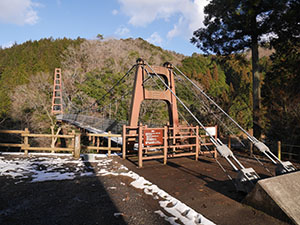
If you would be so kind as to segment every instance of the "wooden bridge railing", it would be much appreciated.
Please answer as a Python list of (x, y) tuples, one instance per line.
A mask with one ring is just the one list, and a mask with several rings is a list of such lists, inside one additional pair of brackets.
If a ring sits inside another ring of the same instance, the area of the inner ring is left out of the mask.
[(141, 125), (137, 127), (123, 126), (123, 146), (122, 155), (125, 160), (127, 152), (133, 152), (132, 150), (136, 148), (138, 155), (138, 166), (142, 168), (144, 160), (159, 159), (163, 159), (164, 164), (166, 164), (168, 158), (186, 156), (195, 156), (195, 159), (198, 160), (199, 150), (200, 148), (198, 130), (199, 132), (199, 127), (180, 127), (174, 128), (165, 126), (162, 128), (149, 128), (146, 126)]
[[(71, 152), (75, 158), (79, 158), (81, 149), (81, 136), (80, 134), (76, 134), (74, 130), (69, 134), (36, 134), (32, 133), (31, 134), (27, 127), (23, 130), (0, 130), (0, 134), (8, 134), (19, 135), (20, 141), (19, 143), (0, 143), (0, 147), (4, 147), (19, 148), (24, 151), (25, 155), (27, 155), (29, 151), (51, 151), (52, 153), (56, 152), (60, 152), (64, 151)], [(112, 144), (112, 138), (120, 138), (123, 136), (120, 134), (113, 134), (110, 132), (106, 133), (100, 134), (91, 133), (85, 134), (91, 142), (87, 145), (82, 147), (91, 150), (96, 150), (97, 152), (102, 151), (108, 151), (108, 155), (110, 156), (112, 151), (116, 151), (120, 152), (122, 147), (114, 147)], [(32, 138), (51, 138), (51, 146), (42, 147), (38, 146), (31, 146), (29, 139)], [(65, 139), (69, 140), (69, 144), (65, 147), (60, 147), (54, 146), (58, 138)], [(107, 147), (100, 143), (100, 138), (107, 138)]]
[[(55, 134), (34, 134), (29, 132), (28, 128), (25, 128), (25, 130), (0, 130), (1, 135), (2, 134), (12, 134), (21, 135), (20, 142), (22, 143), (0, 143), (0, 146), (5, 147), (14, 147), (21, 148), (21, 150), (24, 150), (25, 155), (28, 155), (28, 151), (45, 151), (58, 152), (65, 151), (72, 152), (72, 153), (75, 158), (79, 158), (80, 156), (80, 134), (75, 134), (75, 130), (70, 134), (65, 135)], [(30, 146), (29, 142), (29, 138), (51, 138), (52, 142), (50, 147), (34, 147)], [(69, 146), (63, 147), (56, 147), (54, 142), (59, 138), (70, 139), (71, 143)]]
[[(101, 134), (91, 133), (87, 133), (86, 136), (88, 136), (90, 141), (92, 141), (91, 145), (86, 146), (86, 149), (91, 150), (96, 150), (98, 154), (99, 150), (103, 151), (108, 151), (108, 156), (112, 155), (111, 154), (111, 151), (121, 151), (121, 147), (112, 147), (112, 137), (119, 138), (123, 137), (122, 136), (121, 134), (112, 134), (110, 130), (107, 134), (105, 133)], [(102, 138), (107, 138), (107, 146), (100, 145), (101, 140), (100, 139)]]
[[(26, 131), (20, 130), (0, 130), (0, 133), (7, 134), (11, 134), (20, 135)], [(21, 148), (23, 144), (21, 143), (0, 143), (0, 146), (5, 147)]]

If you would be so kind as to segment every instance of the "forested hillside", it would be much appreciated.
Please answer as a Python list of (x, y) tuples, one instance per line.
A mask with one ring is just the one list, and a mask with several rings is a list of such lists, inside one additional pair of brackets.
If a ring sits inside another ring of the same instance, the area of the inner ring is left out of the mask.
[[(55, 118), (50, 115), (53, 77), (54, 67), (61, 67), (64, 85), (64, 101), (67, 112), (73, 113), (92, 114), (96, 116), (105, 116), (121, 120), (127, 120), (133, 82), (133, 73), (108, 96), (101, 98), (135, 63), (136, 59), (141, 57), (151, 65), (161, 65), (165, 62), (169, 61), (197, 83), (226, 111), (247, 130), (252, 129), (252, 90), (251, 65), (246, 55), (238, 54), (226, 56), (207, 56), (195, 53), (190, 57), (164, 50), (141, 39), (101, 40), (87, 40), (79, 38), (75, 40), (65, 39), (54, 40), (50, 38), (37, 41), (31, 41), (5, 49), (0, 49), (0, 97), (1, 127), (17, 125), (21, 128), (28, 127), (33, 130), (47, 130), (51, 124), (55, 124)], [(296, 91), (298, 86), (293, 86), (293, 98), (288, 92), (290, 91), (291, 79), (298, 79), (291, 66), (288, 76), (284, 77), (274, 74), (281, 74), (285, 67), (280, 64), (282, 55), (274, 54), (273, 61), (266, 57), (260, 59), (261, 72), (266, 78), (263, 86), (264, 104), (262, 115), (264, 123), (265, 133), (271, 139), (277, 140), (280, 136), (276, 131), (283, 127), (288, 130), (294, 124), (299, 123), (299, 111), (293, 110), (289, 113), (283, 113), (282, 107), (299, 107), (299, 99)], [(208, 125), (213, 125), (218, 121), (221, 125), (221, 132), (228, 133), (228, 127), (234, 132), (238, 132), (220, 113), (201, 97), (199, 93), (186, 83), (176, 77), (177, 93), (201, 120)], [(148, 101), (142, 107), (140, 118), (142, 123), (162, 124), (166, 123), (168, 116), (165, 103)], [(179, 104), (179, 108), (182, 114), (189, 122), (193, 121)], [(291, 121), (278, 126), (274, 125), (280, 116), (282, 121)], [(281, 101), (288, 102), (290, 97), (294, 99), (289, 105), (281, 105)], [(296, 46), (293, 60), (300, 50)], [(276, 97), (279, 93), (285, 100)], [(279, 88), (285, 83), (284, 89)], [(227, 126), (222, 126), (223, 122)]]
[(53, 68), (61, 66), (62, 57), (62, 53), (71, 45), (75, 47), (80, 44), (83, 40), (79, 38), (76, 40), (67, 39), (67, 38), (55, 40), (51, 38), (46, 39), (42, 39), (38, 41), (28, 41), (20, 45), (16, 44), (9, 48), (4, 49), (0, 49), (0, 117), (9, 117), (9, 112), (11, 100), (9, 96), (17, 86), (28, 82), (31, 75), (37, 74), (39, 72), (44, 72), (48, 73), (53, 71)]

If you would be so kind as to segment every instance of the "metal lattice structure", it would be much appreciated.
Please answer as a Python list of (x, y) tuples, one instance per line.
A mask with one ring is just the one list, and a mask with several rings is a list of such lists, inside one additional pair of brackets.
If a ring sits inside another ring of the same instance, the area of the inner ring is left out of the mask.
[(63, 110), (62, 91), (62, 82), (61, 69), (59, 68), (55, 68), (54, 79), (53, 89), (52, 104), (52, 108), (51, 112), (53, 115), (62, 114), (63, 114)]

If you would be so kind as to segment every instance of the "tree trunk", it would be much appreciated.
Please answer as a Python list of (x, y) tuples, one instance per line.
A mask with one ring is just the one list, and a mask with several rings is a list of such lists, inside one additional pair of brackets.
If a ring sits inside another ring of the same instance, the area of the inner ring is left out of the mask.
[(261, 135), (261, 125), (260, 121), (261, 121), (260, 117), (261, 113), (260, 114), (261, 104), (261, 94), (260, 81), (259, 64), (259, 60), (258, 45), (257, 36), (253, 37), (252, 38), (252, 44), (251, 48), (252, 52), (252, 65), (253, 95), (253, 135), (258, 139), (260, 139)]

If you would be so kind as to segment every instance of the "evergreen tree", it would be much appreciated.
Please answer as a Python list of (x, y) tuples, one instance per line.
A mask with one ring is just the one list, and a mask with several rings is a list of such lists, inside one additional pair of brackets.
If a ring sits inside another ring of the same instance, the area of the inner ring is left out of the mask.
[(260, 81), (261, 80), (258, 67), (259, 63), (258, 47), (263, 35), (269, 34), (272, 30), (270, 24), (274, 12), (279, 10), (286, 1), (258, 0), (213, 0), (205, 7), (204, 11), (206, 15), (204, 22), (205, 28), (201, 28), (195, 31), (191, 41), (193, 43), (202, 50), (207, 53), (228, 54), (235, 52), (239, 52), (250, 47), (252, 51), (252, 65), (253, 87), (253, 121), (254, 135), (259, 138), (261, 134), (260, 115), (261, 102)]
[(271, 68), (266, 75), (265, 81), (262, 92), (267, 111), (266, 115), (267, 121), (266, 133), (268, 138), (273, 141), (281, 140), (284, 143), (291, 145), (300, 145), (300, 85), (299, 87), (300, 79), (300, 27), (299, 20), (300, 2), (295, 0), (289, 1), (285, 8), (280, 11), (276, 12), (276, 17), (277, 23), (272, 23), (273, 30), (277, 35), (276, 39), (272, 39), (272, 46), (275, 48), (276, 52), (271, 56), (272, 64)]
[(80, 38), (73, 40), (65, 38), (61, 39), (46, 38), (38, 41), (31, 41), (31, 40), (19, 45), (15, 44), (10, 48), (0, 50), (0, 118), (6, 117), (10, 108), (11, 101), (9, 96), (19, 84), (20, 86), (29, 82), (29, 77), (40, 72), (52, 73), (56, 67), (61, 67), (62, 53), (71, 45), (77, 46), (84, 40)]

